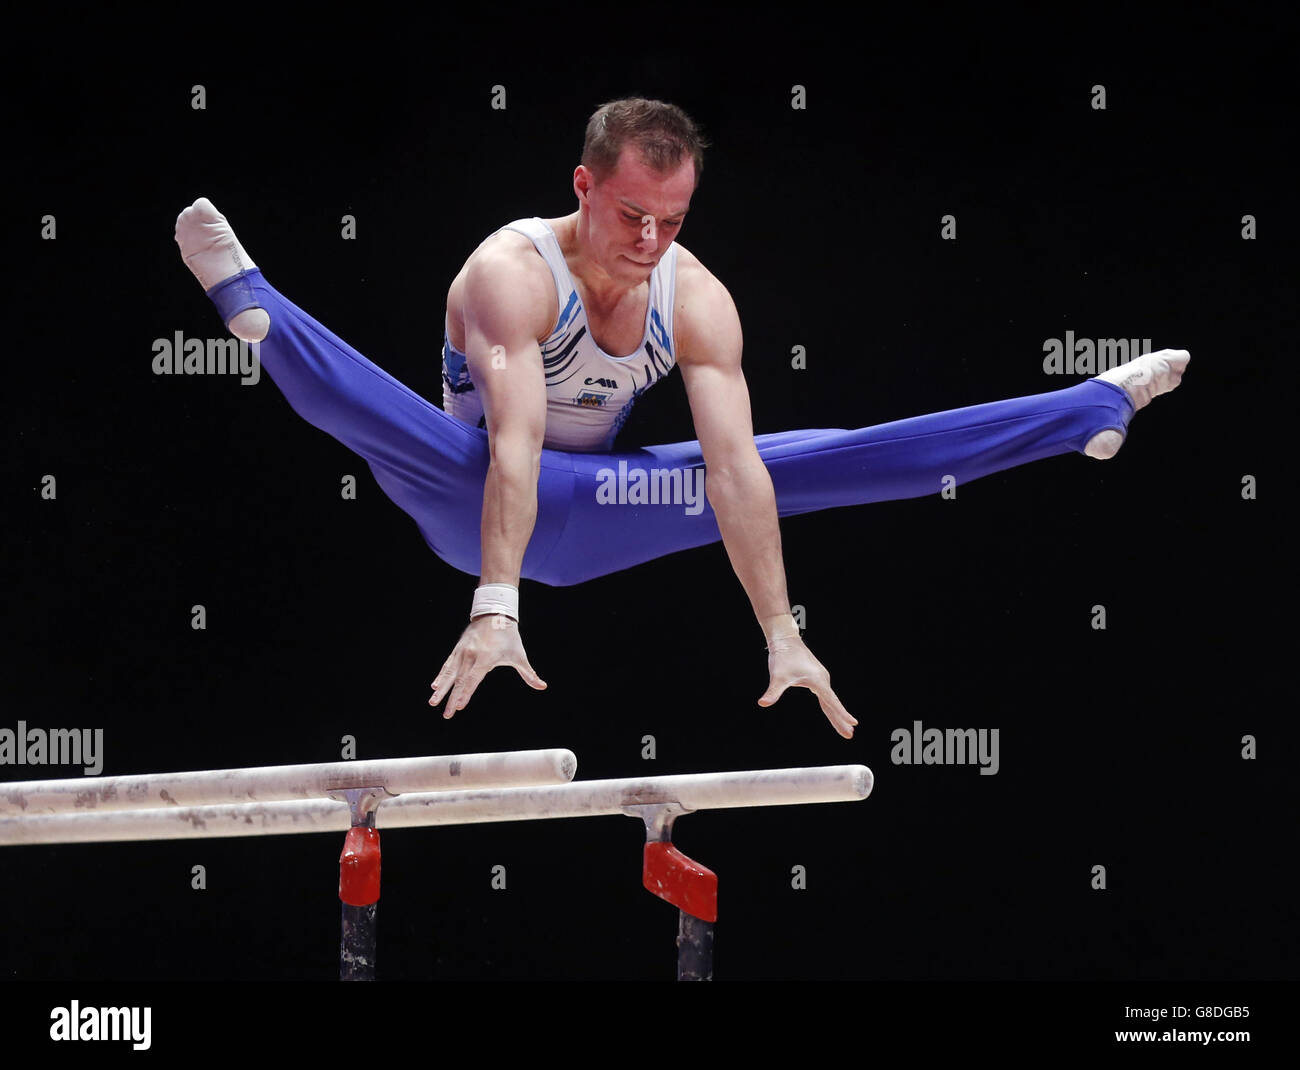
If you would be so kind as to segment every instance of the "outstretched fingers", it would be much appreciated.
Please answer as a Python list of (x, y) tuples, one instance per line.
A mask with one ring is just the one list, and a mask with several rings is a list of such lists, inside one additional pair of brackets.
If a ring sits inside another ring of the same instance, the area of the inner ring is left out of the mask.
[(854, 729), (858, 722), (847, 710), (838, 698), (828, 683), (822, 688), (813, 687), (814, 692), (817, 696), (822, 710), (839, 735), (846, 739), (853, 739)]
[(770, 684), (758, 701), (759, 706), (769, 707), (779, 699), (789, 687), (805, 687), (814, 692), (824, 714), (841, 737), (851, 740), (858, 722), (848, 711), (830, 686), (830, 674), (802, 643), (772, 651), (769, 657)]
[(492, 616), (470, 624), (433, 682), (429, 706), (436, 707), (446, 698), (447, 702), (443, 716), (449, 719), (466, 706), (489, 671), (496, 667), (507, 665), (514, 667), (526, 684), (536, 690), (545, 690), (548, 686), (529, 662), (514, 622), (499, 616)]
[(488, 671), (481, 668), (478, 659), (467, 653), (462, 662), (461, 669), (443, 714), (445, 719), (449, 719), (465, 707)]
[(522, 661), (511, 662), (527, 685), (536, 690), (545, 690), (549, 685), (539, 676), (525, 657)]
[(455, 651), (449, 658), (431, 686), (434, 689), (428, 704), (436, 708), (450, 692), (450, 698), (443, 714), (444, 718), (450, 718), (467, 704), (482, 677), (483, 673), (475, 674), (473, 671), (475, 660), (472, 654)]

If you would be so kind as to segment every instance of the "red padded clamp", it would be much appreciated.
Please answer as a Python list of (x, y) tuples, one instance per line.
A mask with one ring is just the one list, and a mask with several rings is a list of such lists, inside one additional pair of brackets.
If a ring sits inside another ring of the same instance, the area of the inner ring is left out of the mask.
[(684, 855), (669, 842), (650, 842), (645, 845), (643, 871), (643, 886), (653, 894), (693, 916), (710, 923), (717, 921), (717, 877), (715, 873)]
[(347, 834), (340, 860), (339, 898), (345, 903), (352, 906), (367, 906), (377, 902), (380, 897), (380, 838), (376, 829), (367, 827), (352, 827)]

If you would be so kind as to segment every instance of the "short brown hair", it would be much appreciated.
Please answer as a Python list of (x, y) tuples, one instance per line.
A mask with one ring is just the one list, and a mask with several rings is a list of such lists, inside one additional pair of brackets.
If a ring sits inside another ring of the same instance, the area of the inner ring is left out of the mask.
[(623, 148), (630, 142), (636, 146), (644, 163), (662, 175), (677, 168), (689, 153), (694, 162), (695, 187), (698, 187), (703, 165), (703, 150), (709, 146), (696, 123), (680, 107), (660, 101), (641, 98), (626, 98), (602, 104), (592, 115), (587, 125), (581, 163), (594, 173), (599, 183), (615, 170)]

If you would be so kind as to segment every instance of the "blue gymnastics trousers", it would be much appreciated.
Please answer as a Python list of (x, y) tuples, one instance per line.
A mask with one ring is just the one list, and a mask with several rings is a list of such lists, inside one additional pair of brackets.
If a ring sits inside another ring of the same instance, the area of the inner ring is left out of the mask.
[[(455, 419), (392, 377), (273, 289), (256, 268), (223, 281), (208, 292), (226, 324), (245, 308), (262, 307), (270, 316), (270, 332), (260, 344), (259, 361), (298, 414), (363, 457), (387, 496), (414, 520), (429, 547), (447, 564), (474, 577), (480, 574), (480, 523), (489, 455), (487, 432)], [(1090, 437), (1107, 428), (1125, 434), (1135, 406), (1119, 386), (1091, 379), (1064, 389), (906, 419), (855, 430), (809, 429), (754, 436), (757, 450), (772, 479), (779, 517), (940, 493), (946, 476), (957, 484), (1066, 451), (1082, 452)], [(716, 519), (705, 497), (693, 512), (680, 504), (607, 504), (621, 461), (627, 472), (682, 469), (683, 485), (699, 487), (704, 462), (697, 440), (603, 453), (541, 450), (536, 524), (522, 562), (522, 577), (553, 586), (574, 585), (672, 553), (721, 541)]]

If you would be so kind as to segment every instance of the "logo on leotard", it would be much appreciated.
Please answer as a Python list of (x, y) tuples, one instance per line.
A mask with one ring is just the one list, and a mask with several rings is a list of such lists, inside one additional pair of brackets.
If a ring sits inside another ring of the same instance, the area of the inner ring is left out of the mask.
[(617, 383), (615, 380), (603, 378), (593, 378), (589, 377), (584, 380), (584, 385), (596, 385), (613, 389), (617, 389)]
[(576, 405), (591, 408), (603, 407), (612, 395), (608, 393), (590, 390), (583, 390), (574, 399)]

